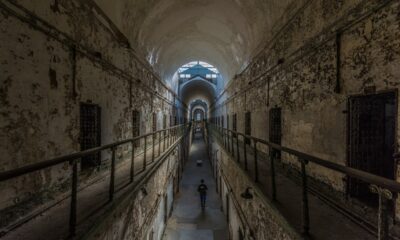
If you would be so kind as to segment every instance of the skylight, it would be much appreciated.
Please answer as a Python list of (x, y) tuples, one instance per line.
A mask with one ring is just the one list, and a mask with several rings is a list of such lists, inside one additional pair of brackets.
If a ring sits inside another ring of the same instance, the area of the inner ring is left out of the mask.
[(212, 65), (206, 62), (200, 61), (192, 61), (194, 62), (190, 62), (184, 65), (180, 68), (178, 69), (178, 73), (180, 73), (189, 69), (192, 68), (197, 65), (201, 65), (202, 67), (207, 68), (215, 73), (214, 75), (219, 74), (219, 71)]

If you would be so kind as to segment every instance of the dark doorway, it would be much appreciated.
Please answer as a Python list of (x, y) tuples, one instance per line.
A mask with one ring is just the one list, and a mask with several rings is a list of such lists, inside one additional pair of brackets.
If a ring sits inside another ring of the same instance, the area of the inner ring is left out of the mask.
[[(246, 112), (245, 115), (245, 135), (249, 135), (250, 137), (251, 133), (251, 112)], [(248, 138), (246, 138), (246, 144), (251, 144), (251, 140)]]
[[(232, 129), (234, 132), (237, 132), (237, 114), (233, 114), (233, 120), (232, 118), (233, 123), (231, 124), (233, 124)], [(233, 136), (236, 137), (236, 133), (234, 133)]]
[[(394, 179), (395, 175), (395, 163), (393, 155), (395, 150), (396, 106), (396, 92), (390, 92), (388, 93), (377, 94), (371, 95), (350, 97), (348, 104), (349, 109), (348, 124), (348, 141), (349, 145), (348, 152), (348, 166), (390, 179)], [(370, 192), (368, 184), (359, 180), (349, 177), (348, 180), (348, 193), (352, 196), (372, 206), (377, 206), (378, 200), (377, 195)]]
[[(269, 141), (276, 144), (281, 145), (282, 130), (282, 126), (281, 121), (282, 123), (281, 114), (281, 108), (271, 108), (269, 112)], [(281, 153), (279, 150), (273, 149), (271, 151), (271, 155), (275, 157), (276, 159), (280, 159), (281, 157)]]
[[(82, 151), (100, 146), (101, 142), (101, 109), (98, 105), (87, 103), (80, 103), (80, 146)], [(83, 157), (81, 160), (81, 166), (82, 170), (90, 168), (99, 166), (101, 163), (101, 152), (95, 154)]]

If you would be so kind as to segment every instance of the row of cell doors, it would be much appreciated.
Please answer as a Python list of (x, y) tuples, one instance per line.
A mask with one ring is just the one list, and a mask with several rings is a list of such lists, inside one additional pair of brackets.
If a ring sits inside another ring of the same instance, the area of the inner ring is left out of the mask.
[[(387, 92), (383, 93), (350, 97), (348, 101), (347, 142), (347, 165), (354, 168), (380, 176), (390, 179), (395, 179), (395, 173), (396, 169), (395, 160), (393, 156), (396, 150), (396, 133), (395, 135), (397, 116), (397, 92)], [(348, 176), (347, 181), (347, 192), (350, 196), (358, 199), (369, 205), (376, 206), (378, 200), (377, 195), (371, 193), (368, 184)], [(282, 138), (282, 119), (281, 108), (272, 108), (269, 113), (269, 141), (280, 145)], [(248, 129), (251, 129), (251, 117), (250, 113), (246, 113), (245, 123), (246, 129), (246, 134), (250, 134)], [(279, 159), (281, 154), (279, 151), (271, 151)], [(234, 118), (234, 125), (237, 123)]]

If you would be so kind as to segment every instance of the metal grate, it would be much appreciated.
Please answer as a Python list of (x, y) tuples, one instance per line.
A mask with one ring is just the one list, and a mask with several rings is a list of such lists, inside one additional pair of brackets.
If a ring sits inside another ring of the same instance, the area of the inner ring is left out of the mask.
[[(365, 96), (350, 97), (348, 104), (349, 109), (348, 124), (348, 166), (384, 177), (394, 179), (394, 141), (396, 106), (395, 97), (395, 93), (386, 93), (384, 94), (377, 94)], [(350, 195), (373, 205), (377, 205), (377, 195), (371, 193), (368, 184), (359, 180), (349, 177), (348, 180), (348, 191)]]
[[(247, 135), (251, 135), (251, 112), (246, 112), (245, 115), (245, 134)], [(247, 138), (246, 137), (246, 142), (247, 144), (251, 144), (251, 140)]]
[(157, 115), (158, 114), (154, 113), (152, 115), (152, 129), (153, 133), (155, 131), (157, 131)]
[[(98, 105), (85, 103), (80, 103), (80, 141), (81, 151), (85, 150), (100, 146), (101, 144), (101, 109)], [(82, 170), (98, 166), (101, 164), (101, 156), (99, 151), (99, 153), (87, 156), (82, 158), (81, 164)]]
[[(281, 121), (282, 123), (281, 114), (281, 108), (271, 108), (269, 112), (269, 138), (270, 142), (275, 143), (281, 145), (282, 130), (282, 126)], [(272, 156), (274, 156), (280, 159), (281, 153), (280, 151), (273, 149), (272, 153), (271, 151)]]
[[(139, 111), (135, 110), (132, 113), (132, 136), (135, 137), (140, 136), (140, 125), (141, 115)], [(138, 141), (135, 142), (135, 147), (138, 147), (140, 144), (140, 142)]]
[[(237, 113), (233, 114), (232, 119), (232, 130), (236, 132), (237, 130), (237, 114), (235, 114)], [(236, 137), (236, 134), (233, 134), (234, 137)]]

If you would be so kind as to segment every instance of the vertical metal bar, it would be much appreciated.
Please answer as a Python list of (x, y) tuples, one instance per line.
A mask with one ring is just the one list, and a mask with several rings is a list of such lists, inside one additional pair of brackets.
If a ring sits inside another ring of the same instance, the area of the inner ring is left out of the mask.
[(246, 171), (248, 171), (248, 167), (247, 154), (247, 146), (246, 141), (247, 139), (245, 135), (243, 135), (243, 139), (244, 155), (244, 167)]
[(166, 149), (166, 130), (163, 130), (163, 153)]
[(255, 178), (255, 182), (258, 182), (259, 178), (258, 177), (258, 160), (257, 145), (257, 141), (254, 139), (253, 138), (254, 144), (254, 162)]
[(112, 147), (111, 150), (112, 150), (111, 167), (110, 185), (109, 188), (109, 200), (110, 202), (113, 201), (114, 196), (115, 180), (115, 147)]
[(171, 135), (170, 130), (169, 128), (167, 131), (167, 148), (171, 147), (170, 146), (170, 133)]
[(231, 152), (231, 139), (230, 132), (228, 129), (227, 132), (228, 136), (227, 134), (228, 142), (227, 140), (228, 147), (228, 152)]
[(224, 147), (227, 148), (226, 140), (226, 136), (225, 132), (226, 132), (223, 128), (222, 130), (222, 136), (224, 143)]
[(161, 154), (161, 135), (162, 131), (159, 131), (159, 135), (158, 148), (158, 158)]
[(146, 160), (147, 156), (146, 157), (147, 153), (146, 155), (147, 151), (147, 134), (144, 138), (144, 148), (143, 155), (144, 153), (143, 158), (143, 170), (146, 170), (147, 162)]
[(270, 165), (271, 171), (271, 182), (272, 200), (276, 201), (276, 186), (275, 169), (275, 159), (276, 153), (273, 148), (271, 148), (269, 149), (273, 151), (270, 151), (270, 161), (271, 167)]
[(231, 151), (233, 156), (235, 157), (234, 144), (233, 145), (234, 139), (234, 135), (232, 131), (231, 132)]
[(378, 220), (378, 240), (385, 240), (389, 239), (389, 228), (388, 213), (389, 215), (388, 209), (388, 205), (392, 202), (388, 200), (391, 200), (393, 197), (393, 193), (388, 190), (380, 187), (376, 185), (372, 184), (370, 187), (371, 192), (374, 193), (378, 194), (379, 199)]
[(77, 198), (78, 178), (78, 167), (77, 160), (73, 160), (72, 163), (72, 178), (71, 197), (70, 207), (69, 226), (69, 231), (70, 237), (71, 237), (75, 236), (76, 232), (77, 212)]
[(130, 182), (133, 182), (134, 180), (134, 174), (135, 166), (134, 162), (135, 154), (135, 140), (134, 140), (130, 143), (132, 144), (131, 159), (130, 177)]
[(308, 163), (306, 160), (300, 159), (299, 160), (301, 164), (302, 182), (302, 206), (303, 226), (303, 232), (302, 232), (304, 236), (309, 236), (309, 208), (308, 199), (307, 184), (306, 165)]

